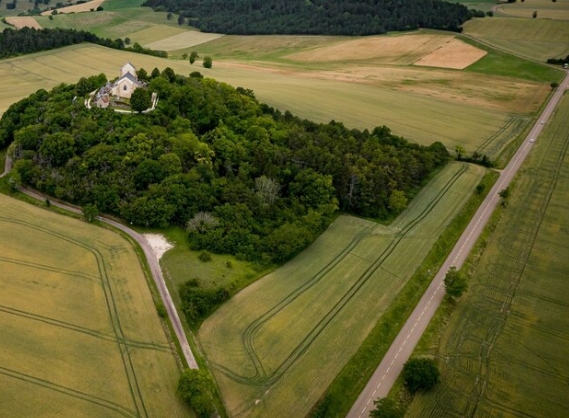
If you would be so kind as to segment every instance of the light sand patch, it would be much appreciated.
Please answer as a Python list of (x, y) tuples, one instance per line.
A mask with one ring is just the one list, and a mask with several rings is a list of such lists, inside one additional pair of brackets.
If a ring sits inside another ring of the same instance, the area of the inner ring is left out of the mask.
[(148, 233), (143, 235), (146, 240), (147, 240), (156, 256), (159, 261), (163, 254), (175, 246), (168, 241), (163, 235), (159, 234), (152, 234)]
[[(102, 4), (104, 0), (94, 0), (81, 4), (69, 6), (57, 9), (58, 13), (74, 13), (87, 12), (91, 11), (91, 9), (95, 10)], [(41, 13), (42, 16), (47, 16), (51, 14), (53, 10), (49, 10)]]
[(204, 33), (196, 31), (188, 31), (145, 45), (149, 49), (171, 51), (187, 48), (217, 39), (223, 36), (222, 34), (208, 33)]
[(454, 38), (450, 39), (434, 51), (415, 62), (414, 65), (458, 69), (463, 69), (474, 63), (487, 54), (487, 52)]
[(423, 34), (408, 34), (393, 36), (374, 36), (345, 41), (332, 45), (292, 54), (285, 58), (307, 62), (318, 62), (381, 59), (382, 63), (399, 64), (410, 64), (425, 55), (430, 53), (455, 37), (451, 35)]
[(6, 20), (9, 24), (13, 25), (18, 29), (20, 29), (24, 27), (28, 27), (37, 29), (41, 29), (42, 28), (36, 20), (32, 17), (7, 17)]

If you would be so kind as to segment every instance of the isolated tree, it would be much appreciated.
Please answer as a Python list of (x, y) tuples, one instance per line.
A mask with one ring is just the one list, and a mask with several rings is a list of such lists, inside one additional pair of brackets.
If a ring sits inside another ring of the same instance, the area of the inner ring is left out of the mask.
[(532, 15), (532, 18), (537, 18), (538, 14), (537, 10), (536, 12), (535, 10)]
[(138, 88), (133, 91), (130, 100), (131, 109), (139, 113), (149, 108), (152, 104), (151, 99), (151, 93), (146, 89), (142, 88)]
[(455, 148), (456, 155), (457, 160), (461, 160), (466, 153), (466, 151), (463, 146), (457, 145)]
[(191, 63), (192, 65), (199, 56), (197, 51), (191, 51), (189, 58), (190, 65)]
[(213, 398), (214, 386), (212, 381), (204, 370), (200, 370), (186, 369), (180, 377), (177, 390), (180, 397), (192, 407), (199, 417), (204, 418), (209, 418), (215, 411), (215, 407)]
[(95, 220), (99, 213), (97, 206), (93, 204), (86, 204), (88, 205), (83, 206), (83, 214), (86, 221), (91, 223)]
[(407, 361), (404, 365), (402, 374), (404, 382), (410, 393), (414, 394), (419, 391), (427, 391), (440, 381), (440, 373), (435, 363), (432, 359), (424, 358), (414, 358)]
[(559, 83), (557, 82), (551, 82), (550, 85), (551, 89), (554, 90), (558, 88), (559, 87)]
[(380, 398), (374, 401), (375, 406), (374, 410), (370, 411), (369, 418), (403, 418), (404, 414), (404, 410), (394, 401), (392, 399), (384, 398)]
[(499, 196), (502, 198), (501, 205), (505, 207), (507, 206), (507, 202), (510, 195), (510, 191), (509, 186), (508, 188), (504, 189), (499, 192)]
[(206, 68), (212, 68), (212, 62), (213, 62), (211, 57), (207, 56), (203, 58), (203, 67)]
[(452, 266), (448, 271), (445, 277), (444, 282), (445, 288), (447, 295), (454, 298), (458, 298), (467, 290), (468, 286), (465, 275)]

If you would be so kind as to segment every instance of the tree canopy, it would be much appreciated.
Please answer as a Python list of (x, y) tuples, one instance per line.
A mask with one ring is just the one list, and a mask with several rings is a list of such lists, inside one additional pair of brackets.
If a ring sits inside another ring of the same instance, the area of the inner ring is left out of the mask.
[[(50, 195), (81, 205), (93, 204), (102, 212), (116, 215), (135, 225), (159, 227), (178, 225), (186, 227), (192, 248), (217, 253), (228, 253), (264, 264), (285, 261), (306, 247), (328, 225), (337, 209), (371, 218), (390, 219), (400, 212), (430, 175), (449, 161), (450, 155), (440, 141), (426, 147), (395, 137), (385, 125), (371, 131), (350, 129), (339, 123), (318, 124), (274, 109), (257, 101), (252, 91), (201, 77), (183, 77), (166, 68), (151, 74), (147, 89), (160, 97), (156, 110), (143, 115), (125, 115), (106, 109), (86, 109), (81, 100), (73, 100), (77, 88), (72, 85), (61, 85), (48, 92), (42, 89), (8, 108), (0, 121), (0, 147), (10, 144), (18, 179)], [(102, 78), (98, 76), (84, 80), (90, 86)]]
[(188, 403), (200, 418), (210, 418), (215, 411), (215, 406), (213, 396), (215, 389), (212, 381), (205, 370), (186, 369), (182, 374), (179, 380), (178, 387), (178, 394), (184, 401)]
[(205, 32), (216, 32), (228, 34), (316, 34), (339, 35), (366, 35), (381, 34), (388, 31), (409, 30), (424, 28), (461, 31), (461, 25), (471, 17), (471, 13), (464, 5), (437, 0), (404, 0), (400, 1), (382, 0), (311, 0), (261, 0), (147, 0), (143, 5), (175, 12), (187, 17), (190, 23)]
[(424, 358), (412, 358), (405, 363), (402, 374), (406, 386), (411, 394), (414, 394), (419, 391), (428, 391), (440, 381), (440, 373), (435, 363), (432, 359)]
[(456, 267), (451, 267), (448, 271), (444, 279), (445, 288), (447, 295), (451, 297), (458, 298), (467, 290), (468, 286), (466, 279), (463, 273), (456, 269)]
[(122, 49), (140, 53), (162, 57), (167, 57), (166, 51), (157, 51), (141, 47), (142, 46), (136, 44), (131, 48), (125, 46), (125, 42), (121, 38), (113, 40), (101, 38), (90, 32), (67, 29), (56, 28), (52, 29), (47, 28), (39, 29), (25, 27), (18, 30), (7, 28), (0, 32), (0, 58), (4, 58), (41, 51), (48, 50), (81, 43), (88, 42), (115, 49)]

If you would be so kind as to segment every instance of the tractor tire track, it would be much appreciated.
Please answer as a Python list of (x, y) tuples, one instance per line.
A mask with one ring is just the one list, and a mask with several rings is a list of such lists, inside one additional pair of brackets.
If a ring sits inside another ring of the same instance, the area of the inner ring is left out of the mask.
[[(1, 305), (0, 306), (0, 312), (36, 321), (81, 333), (97, 338), (113, 342), (117, 342), (116, 338), (111, 335), (101, 332), (70, 323), (16, 309)], [(171, 349), (169, 346), (132, 340), (123, 340), (119, 343), (133, 347), (171, 353)]]
[(260, 360), (253, 346), (255, 335), (262, 325), (285, 308), (304, 292), (316, 284), (334, 267), (348, 255), (367, 233), (363, 231), (355, 237), (349, 245), (341, 252), (339, 256), (324, 267), (304, 285), (292, 292), (280, 302), (250, 324), (245, 331), (242, 339), (245, 349), (255, 368), (256, 372), (254, 376), (247, 377), (236, 374), (226, 367), (216, 364), (211, 364), (232, 379), (241, 383), (271, 385), (275, 383), (296, 361), (310, 346), (315, 339), (323, 332), (326, 327), (376, 271), (391, 254), (410, 231), (427, 216), (459, 178), (467, 171), (467, 165), (463, 164), (453, 175), (446, 184), (420, 213), (408, 223), (395, 235), (394, 239), (389, 245), (364, 272), (342, 297), (300, 342), (286, 359), (269, 375), (265, 374)]
[[(70, 270), (56, 268), (51, 266), (40, 264), (33, 262), (26, 261), (0, 256), (0, 262), (5, 262), (9, 264), (16, 264), (35, 269), (47, 271), (70, 276), (83, 278), (92, 281), (98, 282), (100, 278), (96, 276)], [(0, 217), (0, 220), (5, 221), (7, 220), (4, 218)]]
[(69, 396), (101, 406), (126, 417), (138, 417), (139, 415), (135, 412), (117, 403), (84, 393), (68, 387), (62, 386), (52, 382), (6, 368), (0, 366), (0, 374), (29, 383), (59, 392)]
[(19, 220), (9, 219), (7, 221), (40, 231), (48, 235), (50, 235), (86, 250), (94, 256), (97, 264), (105, 297), (105, 301), (113, 330), (121, 357), (129, 386), (133, 402), (136, 408), (137, 416), (149, 417), (148, 415), (140, 389), (128, 347), (122, 341), (126, 340), (122, 327), (112, 289), (102, 254), (98, 250), (78, 241), (57, 232), (29, 222)]

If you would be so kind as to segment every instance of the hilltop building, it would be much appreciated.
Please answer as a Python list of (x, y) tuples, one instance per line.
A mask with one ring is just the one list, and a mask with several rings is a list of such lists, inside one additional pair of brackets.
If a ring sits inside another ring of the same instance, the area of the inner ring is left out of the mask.
[(120, 77), (113, 83), (109, 82), (98, 91), (95, 98), (95, 103), (98, 107), (105, 108), (109, 105), (112, 100), (129, 99), (136, 88), (145, 88), (146, 84), (144, 81), (138, 80), (135, 67), (129, 62), (128, 62), (120, 68)]

